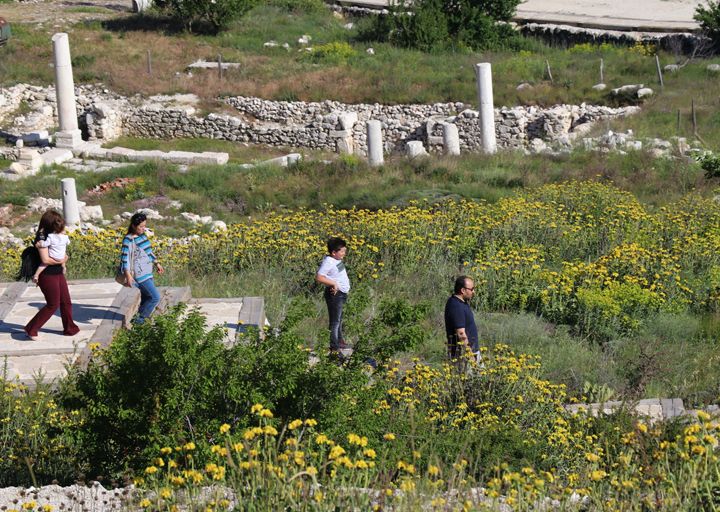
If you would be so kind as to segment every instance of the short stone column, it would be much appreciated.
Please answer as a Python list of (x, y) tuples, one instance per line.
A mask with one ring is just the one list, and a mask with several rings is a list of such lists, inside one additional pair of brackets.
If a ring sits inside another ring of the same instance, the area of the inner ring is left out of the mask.
[(149, 9), (153, 4), (152, 0), (132, 0), (132, 9), (134, 13), (141, 13)]
[(382, 123), (377, 120), (371, 120), (366, 123), (367, 131), (367, 152), (369, 165), (375, 167), (380, 166), (384, 164), (382, 131)]
[(455, 156), (460, 155), (460, 144), (459, 133), (457, 125), (452, 123), (443, 123), (443, 142), (445, 154)]
[(78, 205), (75, 182), (74, 178), (64, 178), (61, 180), (61, 184), (63, 207), (63, 214), (67, 225), (71, 226), (79, 224), (80, 220), (79, 205)]
[(493, 95), (491, 63), (479, 63), (475, 65), (477, 83), (479, 107), (479, 114), (481, 129), (482, 148), (485, 153), (491, 154), (497, 152), (496, 141)]
[(55, 143), (57, 147), (70, 148), (76, 147), (82, 142), (81, 133), (78, 127), (76, 101), (68, 35), (64, 33), (56, 33), (52, 38), (54, 62), (56, 95), (59, 125), (60, 129), (55, 135)]

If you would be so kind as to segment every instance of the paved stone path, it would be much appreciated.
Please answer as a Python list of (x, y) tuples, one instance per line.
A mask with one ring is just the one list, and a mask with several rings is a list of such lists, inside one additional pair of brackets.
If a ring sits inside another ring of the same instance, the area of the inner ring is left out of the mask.
[[(79, 280), (69, 282), (70, 293), (73, 301), (73, 318), (81, 330), (76, 336), (63, 336), (59, 310), (41, 330), (38, 341), (28, 340), (22, 328), (45, 302), (40, 289), (31, 283), (0, 283), (0, 364), (4, 364), (8, 378), (31, 384), (36, 376), (42, 375), (47, 381), (65, 375), (67, 364), (85, 364), (90, 352), (89, 345), (95, 343), (105, 346), (110, 343), (116, 330), (128, 325), (129, 320), (137, 310), (140, 299), (138, 290), (123, 287), (112, 280)], [(248, 297), (224, 299), (212, 299), (192, 298), (189, 288), (160, 287), (162, 297), (158, 312), (182, 301), (199, 308), (207, 317), (208, 325), (223, 325), (227, 327), (226, 343), (233, 343), (239, 333), (245, 332), (249, 326), (261, 327), (265, 325), (264, 302), (263, 297)]]
[[(546, 24), (564, 24), (592, 28), (627, 31), (687, 32), (697, 29), (698, 25), (693, 18), (696, 6), (707, 3), (703, 0), (634, 0), (630, 3), (622, 0), (525, 0), (518, 6), (514, 20), (516, 21)], [(338, 0), (338, 3), (375, 8), (388, 6), (389, 0)]]

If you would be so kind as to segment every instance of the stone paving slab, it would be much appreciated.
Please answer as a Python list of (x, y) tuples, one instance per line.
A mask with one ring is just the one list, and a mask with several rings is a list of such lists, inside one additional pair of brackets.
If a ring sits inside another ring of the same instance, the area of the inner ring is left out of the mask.
[(194, 299), (189, 302), (190, 307), (199, 309), (201, 313), (206, 316), (208, 328), (220, 325), (226, 328), (226, 334), (223, 342), (229, 344), (235, 342), (240, 326), (239, 319), (243, 304), (242, 299)]
[[(140, 300), (138, 289), (123, 287), (111, 279), (72, 281), (68, 282), (73, 305), (73, 318), (81, 330), (76, 336), (63, 336), (59, 311), (55, 313), (41, 329), (37, 340), (28, 340), (22, 328), (45, 303), (41, 290), (31, 283), (0, 283), (0, 358), (7, 361), (8, 379), (16, 378), (27, 384), (33, 384), (35, 375), (43, 373), (48, 381), (65, 375), (67, 364), (86, 364), (90, 356), (89, 343), (97, 343), (101, 346), (108, 346), (117, 330), (128, 326), (128, 321), (136, 311)], [(179, 302), (188, 302), (206, 315), (209, 326), (222, 325), (227, 328), (226, 343), (233, 343), (244, 327), (241, 319), (244, 315), (255, 324), (265, 325), (263, 297), (202, 299), (192, 299), (189, 287), (160, 287), (163, 310)], [(262, 319), (256, 318), (262, 312)], [(243, 312), (244, 305), (248, 311)]]
[(45, 383), (53, 380), (62, 377), (66, 374), (66, 365), (71, 364), (74, 360), (75, 356), (72, 354), (56, 355), (49, 355), (28, 355), (16, 357), (7, 357), (8, 377), (11, 380), (16, 379), (27, 385), (34, 383), (35, 377), (42, 374)]

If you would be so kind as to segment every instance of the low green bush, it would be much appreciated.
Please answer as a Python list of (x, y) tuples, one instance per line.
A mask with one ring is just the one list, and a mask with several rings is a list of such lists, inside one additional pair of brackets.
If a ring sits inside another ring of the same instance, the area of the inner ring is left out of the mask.
[(47, 484), (56, 479), (63, 482), (70, 482), (87, 468), (81, 463), (84, 459), (80, 450), (79, 435), (84, 426), (81, 415), (76, 410), (59, 408), (48, 386), (39, 380), (29, 387), (8, 378), (7, 368), (0, 369), (0, 487), (20, 485), (40, 485)]

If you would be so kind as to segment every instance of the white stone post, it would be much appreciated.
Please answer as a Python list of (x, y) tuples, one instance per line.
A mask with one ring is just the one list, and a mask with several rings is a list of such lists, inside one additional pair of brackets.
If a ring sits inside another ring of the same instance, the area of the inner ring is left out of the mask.
[(382, 125), (380, 121), (376, 120), (371, 120), (366, 123), (367, 131), (367, 152), (369, 165), (375, 167), (383, 165), (384, 161), (383, 152)]
[(132, 9), (134, 13), (141, 13), (149, 9), (153, 4), (152, 0), (132, 0)]
[(74, 178), (64, 178), (61, 180), (61, 184), (63, 207), (63, 213), (66, 224), (70, 226), (77, 225), (80, 221), (79, 208), (77, 198), (75, 182)]
[(52, 38), (54, 59), (55, 81), (58, 115), (60, 130), (55, 135), (55, 142), (57, 147), (74, 148), (82, 142), (81, 133), (78, 127), (75, 94), (68, 35), (64, 33), (56, 33)]
[(481, 126), (482, 147), (484, 152), (490, 154), (495, 153), (497, 149), (496, 144), (496, 140), (493, 96), (491, 63), (479, 63), (475, 65), (478, 92), (479, 110), (479, 115)]
[(448, 155), (456, 156), (460, 155), (460, 144), (458, 128), (456, 124), (450, 123), (443, 123), (443, 142), (445, 153)]

